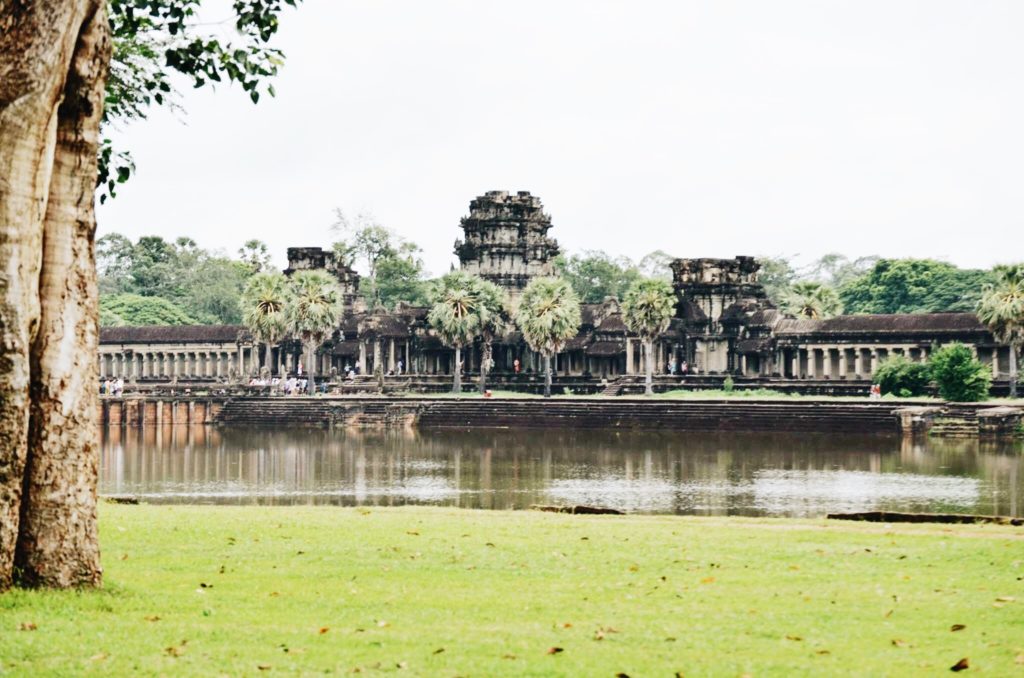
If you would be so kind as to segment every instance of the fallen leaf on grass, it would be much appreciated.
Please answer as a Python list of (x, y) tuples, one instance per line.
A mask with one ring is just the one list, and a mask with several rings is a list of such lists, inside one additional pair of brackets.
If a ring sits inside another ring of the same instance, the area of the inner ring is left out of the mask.
[(174, 657), (178, 657), (184, 654), (184, 647), (180, 646), (170, 646), (165, 649), (165, 654)]
[(1024, 654), (1018, 654), (1015, 658), (1015, 663), (1019, 665), (1024, 665)]
[(33, 631), (38, 629), (37, 625), (33, 622), (24, 622), (19, 625), (19, 630), (26, 631)]
[(442, 648), (435, 649), (432, 654), (436, 655), (445, 652), (445, 648), (442, 647)]
[(408, 535), (415, 536), (419, 536), (420, 534), (418, 531), (410, 530), (405, 532)]
[(793, 635), (785, 635), (786, 639), (793, 641), (802, 641), (803, 639), (802, 637)]
[(161, 617), (158, 615), (149, 615), (143, 618), (149, 622), (155, 622), (160, 621)]
[(278, 592), (274, 591), (269, 594), (270, 597), (278, 597), (280, 594)]
[(904, 647), (908, 647), (908, 643), (907, 643), (901, 639), (892, 639), (891, 644), (895, 647), (901, 648)]
[(957, 672), (968, 669), (969, 665), (968, 658), (965, 657), (961, 659), (949, 669), (952, 671)]
[(953, 624), (950, 628), (950, 632), (955, 632), (960, 631), (966, 628), (966, 625), (962, 624)]
[(204, 582), (201, 582), (199, 586), (204, 589), (207, 588), (213, 588), (213, 584), (208, 584)]
[(128, 559), (128, 555), (129, 554), (125, 553), (120, 556), (121, 561), (122, 560), (126, 560)]
[(1015, 597), (1011, 596), (1000, 596), (995, 599), (996, 602), (1005, 603), (1015, 602)]
[(261, 671), (267, 671), (271, 669), (271, 665), (265, 664), (257, 664), (257, 669)]
[(715, 582), (716, 581), (715, 577), (711, 576), (704, 578), (701, 581), (702, 584), (710, 584)]
[(826, 649), (821, 649), (823, 650), (818, 650), (817, 649), (816, 654), (821, 655), (829, 655), (830, 651)]
[(620, 672), (616, 674), (616, 678), (630, 678), (629, 675), (623, 672)]
[(377, 626), (381, 628), (387, 627), (390, 626), (389, 622), (388, 622), (384, 620), (380, 620), (378, 621), (377, 622)]
[(561, 624), (560, 623), (561, 628), (572, 628), (572, 626), (573, 626), (571, 622), (565, 622)]
[(102, 652), (97, 654), (90, 657), (90, 661), (96, 662), (105, 660), (108, 656), (106, 653)]
[(329, 627), (320, 627), (318, 633), (321, 635), (325, 634), (330, 630)]
[(508, 660), (514, 660), (517, 658), (516, 655), (507, 653), (503, 655), (502, 654), (502, 658)]
[(549, 655), (554, 655), (560, 653), (564, 651), (564, 649), (560, 647), (551, 647), (545, 652)]

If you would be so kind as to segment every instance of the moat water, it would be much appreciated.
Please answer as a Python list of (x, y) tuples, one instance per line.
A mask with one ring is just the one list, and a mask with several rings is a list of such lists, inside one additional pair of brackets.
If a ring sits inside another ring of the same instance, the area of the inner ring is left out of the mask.
[(108, 428), (103, 431), (100, 491), (105, 494), (131, 494), (151, 503), (299, 505), (434, 505), (491, 509), (524, 509), (533, 504), (589, 504), (634, 512), (768, 516), (819, 516), (829, 512), (879, 510), (1024, 515), (1024, 452), (1022, 444), (933, 439), (912, 443), (894, 437), (582, 431), (502, 430), (271, 431), (166, 426), (137, 429)]

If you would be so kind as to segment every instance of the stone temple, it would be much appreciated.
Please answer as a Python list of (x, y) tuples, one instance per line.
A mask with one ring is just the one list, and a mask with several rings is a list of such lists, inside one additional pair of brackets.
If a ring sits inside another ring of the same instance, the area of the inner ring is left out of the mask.
[[(669, 360), (688, 364), (692, 376), (721, 379), (725, 375), (812, 392), (829, 392), (857, 386), (864, 389), (880, 361), (895, 354), (922, 362), (935, 347), (955, 341), (965, 343), (991, 366), (998, 390), (1006, 390), (1010, 348), (997, 342), (973, 313), (846, 315), (820, 320), (790, 317), (773, 306), (758, 279), (759, 263), (753, 257), (739, 256), (732, 259), (677, 259), (670, 263), (677, 300), (676, 315), (655, 347), (656, 372), (664, 373)], [(346, 366), (358, 366), (361, 375), (371, 375), (378, 364), (388, 373), (396, 370), (401, 360), (405, 377), (418, 376), (425, 380), (452, 372), (453, 351), (442, 344), (427, 322), (427, 308), (401, 305), (390, 311), (369, 308), (358, 292), (359, 275), (321, 247), (289, 247), (286, 274), (302, 269), (325, 269), (339, 280), (348, 307), (339, 328), (318, 352), (318, 374), (340, 374)], [(120, 376), (143, 383), (227, 381), (260, 372), (262, 352), (242, 326), (103, 327), (100, 340), (100, 372), (103, 377)], [(539, 198), (527, 192), (490, 191), (470, 202), (469, 214), (461, 219), (463, 237), (454, 243), (461, 269), (480, 276), (506, 289), (513, 300), (534, 277), (552, 275), (559, 244), (548, 234), (553, 225)], [(617, 300), (609, 299), (602, 303), (583, 305), (581, 328), (554, 362), (558, 378), (584, 391), (599, 390), (606, 381), (644, 373), (639, 339), (626, 329)], [(492, 384), (511, 387), (537, 372), (541, 362), (514, 331), (495, 341)], [(286, 341), (272, 350), (271, 372), (280, 375), (296, 372), (302, 351), (296, 342)], [(480, 346), (464, 351), (465, 369), (471, 374), (480, 369)], [(513, 362), (519, 359), (524, 373), (513, 375)]]

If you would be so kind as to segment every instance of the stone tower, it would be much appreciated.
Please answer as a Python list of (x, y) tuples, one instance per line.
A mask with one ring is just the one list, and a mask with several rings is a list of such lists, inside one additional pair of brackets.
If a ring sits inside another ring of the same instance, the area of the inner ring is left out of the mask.
[(462, 270), (477, 275), (506, 289), (514, 294), (522, 290), (534, 277), (554, 275), (553, 260), (559, 253), (557, 242), (546, 234), (551, 227), (551, 217), (544, 213), (540, 199), (523, 190), (513, 195), (505, 191), (490, 191), (470, 202), (470, 215), (461, 219), (461, 226), (464, 231), (464, 240), (457, 240), (454, 247)]
[(319, 247), (292, 247), (287, 249), (288, 266), (283, 273), (288, 276), (299, 270), (324, 270), (336, 278), (342, 291), (344, 302), (349, 309), (359, 305), (359, 290), (360, 276), (356, 271), (339, 259), (333, 251), (323, 249)]

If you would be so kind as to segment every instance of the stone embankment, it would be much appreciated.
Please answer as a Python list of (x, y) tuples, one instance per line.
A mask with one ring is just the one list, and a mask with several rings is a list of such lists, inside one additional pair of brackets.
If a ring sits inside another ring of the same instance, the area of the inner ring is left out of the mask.
[(245, 426), (323, 426), (407, 425), (420, 427), (475, 428), (570, 428), (729, 431), (773, 431), (871, 433), (894, 434), (900, 431), (899, 405), (884, 403), (853, 403), (717, 400), (652, 400), (621, 398), (613, 400), (581, 399), (527, 399), (295, 398), (231, 398), (217, 418), (220, 423)]
[(735, 399), (556, 398), (551, 400), (490, 398), (370, 397), (199, 396), (151, 394), (121, 398), (103, 397), (97, 419), (102, 425), (127, 426), (185, 424), (218, 424), (259, 427), (335, 427), (402, 426), (458, 428), (568, 428), (714, 431), (897, 434), (917, 436), (1004, 438), (1020, 436), (1024, 429), (1022, 408), (976, 404), (943, 404), (878, 401)]

